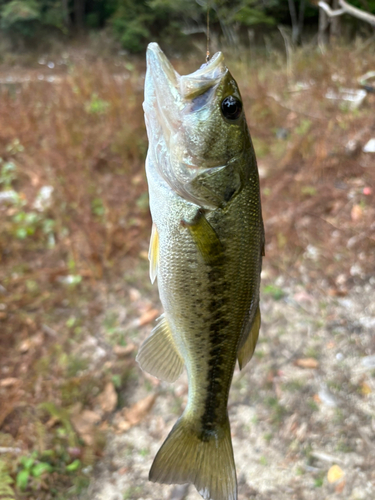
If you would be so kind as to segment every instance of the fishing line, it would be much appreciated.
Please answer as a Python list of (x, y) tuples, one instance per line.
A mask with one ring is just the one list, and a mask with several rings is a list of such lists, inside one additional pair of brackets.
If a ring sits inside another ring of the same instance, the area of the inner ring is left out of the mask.
[(206, 31), (207, 35), (207, 39), (206, 58), (206, 63), (208, 63), (210, 59), (210, 38), (209, 23), (210, 19), (209, 16), (210, 6), (208, 1), (207, 4), (207, 29)]

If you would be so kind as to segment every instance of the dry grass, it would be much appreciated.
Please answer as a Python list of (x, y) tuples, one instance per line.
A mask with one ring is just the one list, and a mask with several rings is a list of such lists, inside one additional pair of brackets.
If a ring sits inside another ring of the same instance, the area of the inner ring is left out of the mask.
[[(353, 276), (368, 277), (372, 275), (373, 267), (370, 256), (374, 253), (375, 187), (374, 155), (362, 153), (362, 148), (374, 134), (375, 121), (374, 117), (375, 95), (368, 94), (362, 106), (351, 111), (344, 102), (328, 100), (325, 95), (331, 90), (338, 93), (341, 88), (359, 89), (358, 78), (375, 66), (375, 58), (366, 51), (350, 50), (343, 46), (325, 55), (315, 52), (301, 51), (293, 55), (290, 74), (284, 69), (264, 67), (248, 68), (242, 63), (241, 87), (247, 103), (247, 112), (263, 179), (262, 190), (267, 239), (266, 253), (277, 272), (281, 271), (298, 276), (301, 272), (301, 262), (307, 249), (311, 257), (310, 269), (316, 276), (325, 277), (325, 286), (331, 288), (332, 293), (343, 291), (353, 284)], [(361, 268), (350, 274), (350, 269), (357, 264)], [(341, 285), (335, 282), (338, 274), (345, 274), (340, 279)]]
[[(114, 73), (112, 64), (97, 61), (83, 63), (59, 72), (53, 82), (37, 80), (46, 72), (29, 69), (30, 82), (16, 83), (26, 72), (13, 72), (14, 83), (0, 86), (0, 147), (2, 188), (5, 193), (14, 190), (17, 194), (13, 200), (1, 203), (0, 260), (1, 304), (1, 378), (7, 380), (0, 389), (2, 402), (0, 416), (1, 441), (10, 441), (25, 452), (37, 449), (41, 458), (47, 450), (52, 450), (50, 460), (58, 472), (48, 476), (44, 489), (48, 491), (51, 481), (61, 488), (72, 481), (64, 469), (76, 456), (57, 450), (68, 445), (74, 450), (78, 446), (82, 465), (91, 464), (103, 445), (95, 441), (88, 447), (81, 441), (71, 427), (67, 429), (58, 413), (79, 403), (85, 408), (93, 408), (96, 396), (114, 376), (120, 389), (126, 383), (129, 363), (102, 365), (108, 357), (96, 361), (85, 358), (80, 346), (88, 334), (95, 334), (95, 319), (104, 306), (97, 300), (101, 284), (124, 273), (124, 259), (138, 252), (149, 225), (145, 178), (143, 168), (146, 146), (142, 107), (142, 80), (139, 69), (120, 67)], [(35, 205), (46, 187), (51, 187), (49, 198), (42, 207)], [(37, 408), (44, 401), (52, 402), (57, 413)], [(20, 470), (20, 463), (13, 463), (14, 474)], [(37, 490), (44, 487), (39, 484), (32, 485)]]

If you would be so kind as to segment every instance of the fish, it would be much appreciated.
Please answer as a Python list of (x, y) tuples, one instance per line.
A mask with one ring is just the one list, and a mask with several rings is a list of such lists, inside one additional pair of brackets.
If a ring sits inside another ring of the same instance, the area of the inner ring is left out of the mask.
[(143, 370), (164, 381), (175, 382), (186, 367), (188, 379), (188, 398), (186, 407), (154, 458), (149, 474), (150, 481), (166, 484), (193, 483), (204, 500), (237, 500), (237, 482), (227, 406), (230, 387), (237, 359), (242, 370), (253, 355), (258, 338), (261, 319), (259, 306), (260, 276), (265, 243), (257, 163), (243, 108), (243, 103), (238, 86), (225, 64), (223, 53), (218, 52), (198, 70), (188, 75), (179, 75), (157, 43), (149, 43), (147, 50), (147, 66), (145, 82), (144, 112), (149, 144), (146, 161), (150, 208), (153, 223), (149, 251), (151, 282), (157, 280), (160, 298), (164, 311), (150, 335), (139, 349), (137, 360)]

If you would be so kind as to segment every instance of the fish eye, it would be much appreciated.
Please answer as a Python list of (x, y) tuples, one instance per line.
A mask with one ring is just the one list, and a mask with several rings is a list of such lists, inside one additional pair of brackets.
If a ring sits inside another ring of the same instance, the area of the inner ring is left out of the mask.
[(234, 120), (238, 119), (241, 114), (242, 110), (242, 103), (240, 100), (233, 96), (226, 96), (228, 97), (224, 98), (221, 104), (221, 110), (224, 117), (229, 120)]

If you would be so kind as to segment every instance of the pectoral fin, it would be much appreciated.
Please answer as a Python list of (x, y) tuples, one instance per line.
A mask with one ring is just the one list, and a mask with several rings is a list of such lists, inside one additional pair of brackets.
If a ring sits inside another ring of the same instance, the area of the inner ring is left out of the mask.
[(155, 279), (157, 275), (159, 258), (159, 238), (157, 229), (155, 224), (153, 222), (150, 241), (149, 252), (148, 256), (150, 263), (150, 267), (149, 271), (151, 283), (154, 283)]
[(202, 210), (198, 210), (196, 216), (189, 222), (183, 220), (183, 225), (187, 227), (201, 254), (205, 262), (210, 265), (219, 264), (224, 255), (223, 252), (223, 246), (215, 230), (207, 220)]
[(178, 351), (171, 332), (166, 318), (163, 314), (159, 319), (157, 324), (150, 335), (142, 345), (136, 358), (137, 361), (143, 370), (160, 379), (169, 382), (174, 382), (181, 374), (184, 367), (184, 363), (182, 358)]
[(261, 322), (261, 316), (260, 311), (259, 304), (254, 318), (252, 322), (248, 324), (247, 331), (245, 330), (242, 344), (239, 349), (237, 355), (240, 369), (242, 370), (251, 359), (255, 350), (256, 344), (258, 339), (260, 326)]

